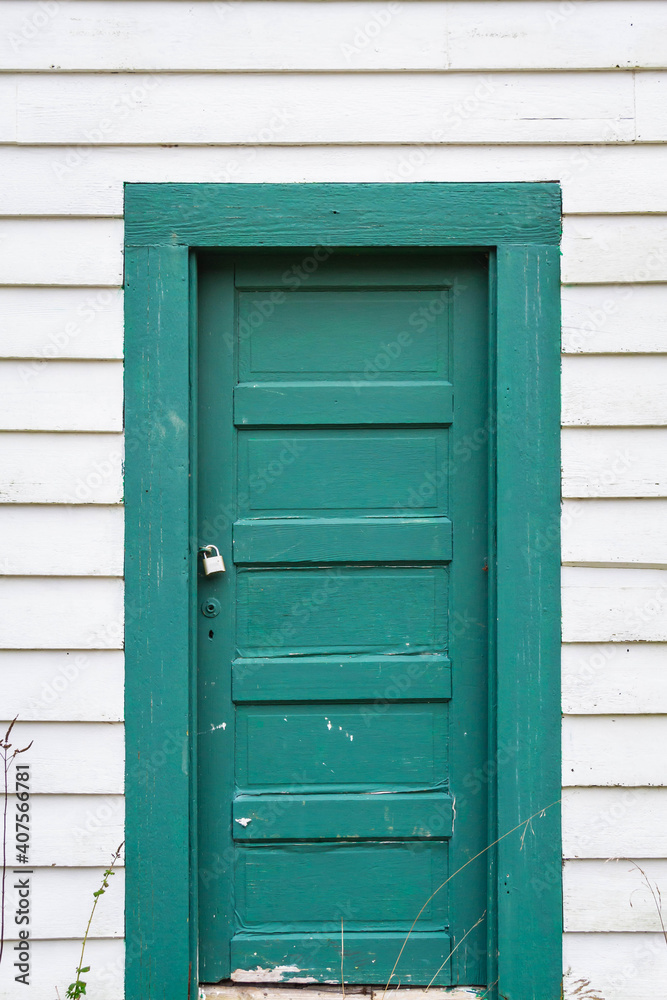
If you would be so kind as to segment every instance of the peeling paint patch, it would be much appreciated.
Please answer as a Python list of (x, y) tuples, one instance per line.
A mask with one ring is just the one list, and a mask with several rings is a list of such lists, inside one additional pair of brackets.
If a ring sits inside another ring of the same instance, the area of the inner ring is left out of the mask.
[(251, 818), (242, 817), (235, 819), (235, 822), (245, 828), (252, 822)]
[(242, 969), (237, 969), (232, 972), (231, 977), (232, 981), (237, 982), (261, 983), (272, 982), (284, 982), (284, 973), (297, 973), (301, 971), (297, 966), (278, 966), (273, 969), (263, 968), (259, 966), (255, 969), (246, 970)]

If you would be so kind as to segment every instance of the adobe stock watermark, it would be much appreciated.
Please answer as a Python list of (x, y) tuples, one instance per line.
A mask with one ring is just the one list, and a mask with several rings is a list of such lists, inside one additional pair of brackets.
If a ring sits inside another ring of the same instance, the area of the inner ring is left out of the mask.
[(356, 55), (363, 54), (368, 47), (392, 22), (395, 16), (402, 8), (402, 4), (396, 0), (391, 0), (386, 6), (378, 10), (362, 24), (357, 27), (350, 41), (341, 42), (340, 49), (348, 64), (352, 63)]
[(13, 52), (18, 53), (33, 42), (36, 37), (49, 25), (61, 10), (63, 6), (63, 0), (38, 0), (37, 4), (28, 9), (17, 29), (8, 33), (8, 39)]

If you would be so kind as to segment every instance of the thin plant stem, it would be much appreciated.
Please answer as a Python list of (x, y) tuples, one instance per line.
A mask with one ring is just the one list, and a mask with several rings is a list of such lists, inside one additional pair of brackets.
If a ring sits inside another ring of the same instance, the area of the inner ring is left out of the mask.
[(77, 983), (79, 982), (79, 978), (83, 968), (83, 960), (90, 929), (99, 900), (104, 891), (108, 886), (108, 876), (112, 874), (115, 865), (119, 858), (124, 842), (124, 840), (119, 846), (114, 854), (110, 865), (104, 872), (102, 884), (102, 890), (94, 894), (94, 901), (83, 939), (79, 965), (77, 969)]
[(486, 909), (481, 917), (477, 920), (461, 938), (460, 940), (450, 952), (442, 964), (436, 972), (427, 986), (426, 991), (430, 988), (434, 981), (447, 963), (472, 931), (481, 923), (486, 915)]
[(396, 970), (399, 961), (415, 926), (421, 915), (434, 897), (458, 874), (473, 862), (511, 834), (522, 827), (526, 827), (533, 819), (544, 814), (550, 808), (562, 801), (558, 799), (539, 810), (488, 845), (460, 867), (433, 891), (422, 906), (414, 920), (400, 950), (381, 999), (385, 1000), (387, 990)]
[(644, 882), (651, 894), (660, 923), (663, 937), (667, 944), (667, 933), (662, 912), (662, 901), (659, 887), (654, 887), (646, 872), (636, 861), (629, 859), (631, 864), (641, 873)]

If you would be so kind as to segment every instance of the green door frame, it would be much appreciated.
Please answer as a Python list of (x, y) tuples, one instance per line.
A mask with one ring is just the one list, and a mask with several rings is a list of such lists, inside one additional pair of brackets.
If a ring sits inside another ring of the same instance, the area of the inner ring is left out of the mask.
[(496, 538), (494, 558), (489, 559), (492, 598), (490, 635), (492, 742), (497, 751), (478, 780), (487, 786), (493, 818), (489, 849), (490, 982), (498, 981), (489, 995), (514, 1000), (558, 1000), (561, 995), (562, 907), (560, 809), (560, 361), (560, 185), (553, 183), (476, 184), (127, 184), (125, 189), (126, 651), (126, 1000), (193, 1000), (197, 997), (195, 717), (193, 616), (196, 604), (195, 465), (196, 278), (195, 253), (198, 248), (397, 247), (482, 249), (489, 253), (495, 413), (490, 415), (496, 470), (489, 511)]

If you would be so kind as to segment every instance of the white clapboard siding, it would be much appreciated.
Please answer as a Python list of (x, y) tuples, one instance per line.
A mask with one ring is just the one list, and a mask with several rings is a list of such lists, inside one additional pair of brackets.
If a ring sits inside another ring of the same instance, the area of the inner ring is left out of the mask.
[(616, 217), (597, 216), (569, 218), (564, 219), (562, 250), (562, 280), (566, 283), (608, 283), (667, 282), (667, 215)]
[(637, 425), (658, 426), (667, 424), (667, 356), (607, 357), (581, 356), (563, 358), (562, 373), (562, 422), (564, 426), (626, 426)]
[(0, 469), (3, 473), (0, 488), (0, 503), (118, 503), (122, 496), (122, 472), (123, 440), (119, 434), (84, 434), (86, 435), (0, 432)]
[(667, 975), (667, 947), (663, 934), (615, 934), (569, 933), (564, 935), (564, 1000), (651, 1000), (662, 996)]
[(660, 428), (567, 428), (561, 434), (563, 481), (562, 489), (565, 497), (579, 498), (596, 497), (667, 497), (667, 430)]
[(119, 722), (123, 719), (124, 680), (123, 653), (117, 650), (42, 650), (2, 650), (0, 654), (0, 678), (3, 711), (10, 718), (18, 717), (23, 721)]
[(565, 644), (562, 649), (562, 692), (563, 712), (570, 714), (636, 714), (667, 713), (667, 644), (652, 643), (619, 644), (601, 643)]
[(593, 858), (604, 859), (618, 857), (651, 858), (667, 858), (667, 788), (565, 788), (563, 792), (562, 810), (563, 818), (563, 854), (565, 858)]
[(123, 351), (123, 296), (120, 288), (68, 288), (0, 287), (0, 314), (3, 318), (0, 351), (3, 357), (44, 361), (73, 358), (121, 359)]
[(97, 578), (0, 577), (0, 649), (55, 649), (122, 648), (123, 620), (123, 582), (117, 579)]
[(305, 74), (153, 75), (24, 74), (17, 77), (16, 123), (6, 141), (92, 145), (224, 142), (229, 143), (350, 143), (447, 141), (455, 143), (578, 142), (632, 141), (635, 130), (632, 74), (598, 72), (587, 74), (552, 73), (486, 74)]
[[(565, 213), (667, 213), (667, 186), (662, 182), (667, 169), (667, 145), (511, 146), (452, 146), (429, 143), (415, 146), (294, 146), (268, 145), (236, 148), (212, 146), (171, 147), (123, 146), (6, 147), (3, 151), (3, 184), (0, 190), (0, 215), (34, 216), (39, 215), (122, 216), (124, 182), (263, 182), (440, 182), (561, 181)], [(615, 295), (632, 296), (639, 310), (641, 288), (604, 291), (604, 301)], [(629, 331), (624, 327), (618, 350), (629, 350)], [(634, 329), (641, 314), (634, 316), (633, 338), (641, 333)], [(586, 311), (582, 322), (590, 320)]]
[[(104, 867), (83, 868), (33, 868), (30, 878), (31, 922), (30, 928), (31, 939), (37, 940), (82, 938), (89, 918), (93, 901), (93, 893), (101, 887)], [(122, 938), (124, 930), (124, 870), (122, 866), (109, 878), (109, 887), (95, 913), (89, 932), (89, 938)], [(9, 873), (7, 881), (6, 914), (12, 918), (18, 903), (17, 877)], [(108, 860), (109, 865), (112, 859), (111, 854)]]
[[(124, 786), (124, 735), (122, 723), (54, 722), (30, 722), (18, 720), (10, 735), (12, 746), (20, 748), (33, 744), (18, 760), (30, 762), (31, 791), (37, 794), (122, 794)], [(0, 722), (0, 729), (4, 734), (11, 720), (5, 711)]]
[(565, 353), (579, 354), (584, 353), (667, 353), (667, 284), (565, 286), (561, 294), (562, 317), (562, 346)]
[(638, 868), (628, 860), (601, 861), (597, 860), (579, 860), (565, 862), (563, 873), (565, 932), (661, 932), (661, 926), (655, 899), (646, 881), (663, 896), (667, 896), (667, 860), (637, 859)]
[(562, 560), (565, 565), (621, 565), (625, 566), (667, 568), (667, 500), (630, 500), (565, 500), (562, 509)]
[(633, 9), (619, 2), (579, 3), (574, 7), (543, 2), (341, 2), (308, 5), (294, 2), (199, 3), (171, 2), (162, 5), (160, 18), (155, 17), (155, 3), (123, 0), (90, 0), (62, 6), (58, 14), (40, 20), (40, 31), (34, 31), (35, 13), (19, 0), (5, 0), (1, 21), (3, 32), (0, 61), (6, 69), (33, 70), (133, 70), (286, 70), (514, 69), (665, 67), (666, 55), (660, 40), (667, 30), (667, 14), (662, 3), (633, 1)]
[[(75, 867), (108, 866), (113, 854), (124, 839), (124, 798), (120, 795), (83, 795), (38, 794), (30, 796), (31, 831), (29, 857), (30, 864), (36, 867)], [(10, 809), (14, 812), (15, 797), (10, 795)]]
[(123, 576), (123, 508), (98, 505), (81, 505), (63, 506), (55, 505), (14, 505), (4, 508), (0, 520), (0, 550), (3, 555), (0, 564), (0, 575), (111, 576)]
[(48, 361), (27, 359), (23, 360), (0, 361), (0, 430), (99, 431), (121, 431), (123, 411), (123, 368), (121, 362), (85, 361)]
[(0, 285), (69, 285), (118, 286), (122, 284), (123, 272), (122, 248), (123, 244), (123, 223), (118, 219), (8, 219), (0, 219)]
[(649, 142), (660, 141), (664, 142), (667, 137), (667, 110), (665, 97), (667, 89), (667, 74), (663, 73), (647, 74), (640, 73), (636, 75), (637, 140)]
[(562, 567), (562, 628), (564, 642), (598, 642), (667, 641), (667, 570), (645, 569)]
[[(81, 941), (71, 940), (35, 940), (31, 946), (31, 966), (30, 983), (27, 988), (18, 985), (14, 979), (16, 972), (11, 962), (5, 960), (0, 967), (0, 997), (4, 1000), (19, 1000), (18, 988), (25, 989), (25, 996), (31, 1000), (54, 1000), (58, 996), (63, 1000), (67, 987), (73, 980), (80, 959)], [(86, 947), (86, 962), (90, 962), (90, 970), (84, 977), (87, 984), (87, 996), (95, 1000), (122, 1000), (124, 993), (124, 957), (125, 949), (122, 941), (110, 939), (93, 940)], [(5, 956), (12, 953), (14, 942), (10, 938), (5, 947)], [(56, 995), (56, 985), (59, 991)]]
[(563, 721), (563, 752), (562, 770), (564, 787), (575, 786), (667, 786), (667, 755), (663, 750), (667, 745), (667, 715), (647, 715), (585, 716), (566, 716)]

